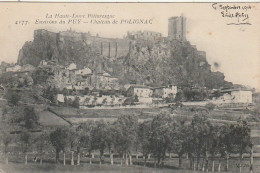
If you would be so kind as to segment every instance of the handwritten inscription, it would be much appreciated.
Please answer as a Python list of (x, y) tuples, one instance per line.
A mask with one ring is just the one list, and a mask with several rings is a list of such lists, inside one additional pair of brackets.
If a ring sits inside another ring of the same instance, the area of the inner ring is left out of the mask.
[(227, 23), (227, 25), (251, 25), (251, 23), (249, 21), (250, 16), (249, 15), (249, 11), (253, 8), (251, 7), (253, 6), (244, 4), (245, 5), (238, 4), (240, 5), (235, 4), (231, 4), (213, 3), (212, 6), (213, 9), (220, 12), (221, 17), (229, 19), (230, 22)]
[(28, 20), (20, 21), (16, 21), (15, 24), (20, 25), (26, 25), (33, 24), (37, 25), (50, 24), (58, 24), (62, 25), (66, 24), (73, 25), (87, 24), (102, 25), (114, 24), (129, 25), (149, 25), (153, 24), (153, 20), (151, 19), (137, 18), (139, 19), (133, 18), (126, 18), (128, 19), (121, 18), (123, 19), (116, 18), (116, 15), (110, 14), (75, 14), (77, 13), (69, 14), (63, 14), (57, 13), (53, 14), (47, 13), (46, 14), (43, 18), (38, 18), (33, 21), (26, 21)]

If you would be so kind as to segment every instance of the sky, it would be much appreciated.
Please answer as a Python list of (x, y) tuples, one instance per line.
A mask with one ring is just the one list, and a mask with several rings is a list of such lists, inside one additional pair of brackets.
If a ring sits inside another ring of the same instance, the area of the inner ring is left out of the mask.
[[(90, 31), (93, 35), (97, 33), (102, 37), (122, 38), (128, 31), (141, 30), (147, 30), (160, 32), (166, 37), (168, 33), (168, 18), (175, 16), (180, 16), (182, 13), (186, 18), (186, 35), (187, 39), (192, 45), (196, 45), (197, 49), (207, 53), (207, 60), (212, 66), (212, 70), (223, 72), (226, 76), (225, 80), (238, 84), (248, 85), (260, 90), (260, 4), (252, 3), (223, 3), (216, 6), (223, 5), (249, 6), (252, 8), (245, 11), (246, 10), (230, 10), (226, 13), (244, 12), (250, 16), (247, 20), (252, 25), (226, 25), (237, 20), (235, 18), (221, 17), (221, 9), (216, 10), (212, 7), (212, 3), (143, 3), (139, 4), (135, 3), (16, 3), (0, 3), (0, 16), (1, 20), (0, 25), (0, 61), (12, 62), (16, 62), (18, 57), (19, 51), (26, 41), (33, 41), (33, 33), (35, 29), (44, 29), (55, 32), (64, 31), (70, 29), (80, 32), (86, 32)], [(35, 20), (58, 20), (54, 18), (46, 18), (47, 14), (53, 17), (57, 14), (64, 15), (68, 14), (71, 15), (75, 14), (82, 15), (94, 14), (101, 15), (114, 15), (116, 20), (127, 19), (151, 19), (153, 24), (93, 24), (89, 23), (73, 24), (35, 24)], [(16, 21), (29, 21), (29, 25), (16, 24)], [(213, 65), (218, 63), (218, 67)]]

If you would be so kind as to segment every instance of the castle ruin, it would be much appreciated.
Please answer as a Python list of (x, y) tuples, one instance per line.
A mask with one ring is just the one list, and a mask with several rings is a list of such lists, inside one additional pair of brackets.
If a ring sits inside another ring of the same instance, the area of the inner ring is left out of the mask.
[(173, 17), (172, 17), (168, 19), (168, 38), (173, 39), (181, 40), (182, 41), (186, 41), (186, 18), (182, 15), (183, 16), (175, 17), (177, 16)]

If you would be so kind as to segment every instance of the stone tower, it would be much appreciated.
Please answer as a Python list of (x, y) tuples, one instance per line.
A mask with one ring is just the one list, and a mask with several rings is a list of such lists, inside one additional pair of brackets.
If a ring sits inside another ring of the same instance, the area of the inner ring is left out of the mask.
[(186, 19), (183, 15), (179, 17), (178, 16), (172, 17), (168, 19), (168, 37), (171, 39), (175, 39), (183, 41), (186, 41)]

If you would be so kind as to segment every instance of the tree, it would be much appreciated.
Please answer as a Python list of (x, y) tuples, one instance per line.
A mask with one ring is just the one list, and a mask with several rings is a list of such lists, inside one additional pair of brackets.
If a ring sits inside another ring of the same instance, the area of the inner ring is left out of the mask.
[(138, 96), (136, 94), (134, 97), (134, 102), (139, 102)]
[(111, 107), (112, 106), (114, 105), (115, 97), (113, 95), (110, 103)]
[(210, 131), (211, 125), (206, 115), (200, 114), (196, 114), (193, 118), (191, 124), (191, 131), (193, 138), (192, 137), (193, 150), (194, 148), (193, 152), (196, 156), (197, 158), (197, 162), (196, 169), (198, 170), (199, 168), (199, 164), (201, 155), (207, 156), (207, 155), (209, 148), (209, 143)]
[(89, 93), (89, 88), (87, 87), (85, 88), (83, 93), (85, 94), (83, 95), (88, 95)]
[(106, 105), (107, 103), (107, 98), (104, 98), (102, 102), (103, 105)]
[(23, 131), (21, 134), (20, 139), (21, 143), (22, 151), (25, 155), (25, 165), (27, 165), (27, 153), (29, 149), (31, 142), (31, 136), (27, 131)]
[(166, 152), (169, 148), (172, 140), (172, 132), (175, 128), (175, 123), (173, 119), (168, 112), (164, 111), (166, 112), (161, 112), (152, 120), (151, 125), (151, 136), (150, 138), (151, 148), (154, 155), (156, 157), (158, 166), (163, 166), (164, 164), (163, 162), (165, 158)]
[(6, 94), (6, 98), (9, 104), (12, 105), (17, 106), (18, 103), (21, 98), (19, 94), (16, 92), (12, 90), (8, 90)]
[(124, 106), (129, 105), (134, 105), (137, 100), (138, 103), (139, 99), (138, 101), (138, 96), (134, 96), (136, 97), (130, 97), (125, 99), (122, 105)]
[(47, 70), (43, 69), (39, 69), (37, 70), (32, 74), (32, 78), (34, 82), (34, 84), (41, 84), (41, 85), (45, 84), (50, 75), (49, 74)]
[(250, 129), (248, 126), (246, 121), (238, 120), (237, 124), (233, 125), (230, 126), (231, 130), (234, 147), (235, 148), (233, 148), (235, 152), (239, 153), (239, 161), (240, 173), (241, 171), (241, 162), (243, 158), (243, 154), (248, 151), (248, 150), (252, 144), (251, 140), (250, 139)]
[(94, 149), (98, 149), (100, 152), (100, 164), (102, 164), (103, 160), (104, 152), (106, 145), (106, 135), (109, 129), (108, 128), (108, 124), (102, 120), (98, 121), (97, 120), (95, 128), (93, 130), (94, 137), (93, 140)]
[(8, 147), (9, 145), (12, 141), (11, 135), (7, 132), (6, 131), (2, 131), (1, 137), (1, 141), (4, 146), (3, 152), (5, 155), (6, 164), (8, 164)]
[(172, 150), (178, 155), (179, 159), (179, 169), (182, 169), (182, 157), (187, 151), (189, 141), (187, 136), (189, 135), (189, 126), (185, 125), (185, 122), (180, 122), (180, 121), (175, 125), (177, 126), (173, 132), (172, 135), (171, 140), (172, 138), (171, 145), (171, 150)]
[(74, 165), (74, 152), (77, 148), (79, 140), (79, 136), (77, 134), (76, 129), (72, 128), (68, 129), (68, 145), (69, 149), (71, 152), (71, 165)]
[(92, 102), (92, 105), (96, 105), (97, 97), (95, 95), (94, 98)]
[(83, 128), (82, 129), (82, 125), (79, 125), (75, 130), (76, 133), (74, 134), (76, 137), (76, 141), (75, 145), (76, 143), (77, 159), (77, 165), (80, 165), (80, 159), (82, 150), (85, 144), (85, 135), (84, 137), (85, 132)]
[(79, 97), (76, 97), (72, 103), (72, 105), (71, 106), (75, 108), (79, 108), (80, 104), (79, 101), (80, 101)]
[(88, 105), (90, 100), (90, 97), (86, 97), (84, 101), (84, 104)]
[(66, 106), (72, 106), (73, 102), (71, 98), (67, 98), (65, 95), (64, 100), (65, 107)]
[(210, 143), (209, 152), (211, 156), (212, 160), (212, 172), (214, 172), (215, 168), (215, 160), (214, 160), (216, 155), (219, 153), (220, 141), (220, 134), (221, 136), (220, 131), (221, 127), (217, 126), (213, 126), (211, 130), (210, 139)]
[[(230, 155), (233, 151), (233, 140), (232, 131), (230, 127), (230, 125), (224, 125), (219, 128), (220, 133), (219, 140), (219, 152), (221, 155), (221, 157), (225, 157), (226, 159), (226, 171), (228, 171), (229, 165), (229, 157)], [(221, 168), (221, 160), (219, 160), (219, 164), (218, 168), (219, 172)]]
[(114, 150), (114, 144), (115, 132), (114, 134), (115, 130), (113, 129), (115, 129), (114, 125), (109, 123), (110, 122), (107, 122), (106, 131), (105, 139), (106, 145), (107, 149), (108, 148), (110, 156), (110, 162), (112, 166), (114, 162), (113, 158)]
[(136, 134), (138, 122), (138, 120), (137, 116), (133, 115), (122, 115), (121, 117), (120, 115), (114, 125), (115, 129), (114, 134), (115, 134), (114, 141), (115, 148), (121, 157), (121, 161), (122, 161), (122, 157), (125, 156), (125, 162), (127, 166), (128, 164), (128, 153), (129, 154), (130, 162), (131, 165), (131, 153), (130, 149), (135, 142), (137, 134), (136, 136)]
[(214, 131), (213, 130), (214, 128), (210, 122), (209, 121), (205, 123), (207, 124), (204, 124), (203, 134), (201, 134), (204, 139), (204, 141), (202, 151), (202, 155), (205, 157), (203, 158), (202, 171), (204, 171), (206, 169), (207, 172), (209, 168), (208, 169), (209, 159), (209, 154), (212, 148), (212, 147), (216, 147), (213, 145), (216, 145), (215, 140), (212, 139), (214, 138), (212, 138), (214, 134), (213, 133)]
[(196, 170), (195, 169), (195, 159), (193, 159), (197, 156), (194, 155), (195, 145), (193, 144), (194, 140), (193, 131), (192, 127), (189, 123), (189, 125), (187, 125), (184, 132), (182, 133), (186, 134), (185, 141), (185, 150), (190, 161), (190, 169)]
[(177, 92), (175, 98), (173, 99), (177, 102), (183, 101), (184, 99), (184, 95), (182, 91), (181, 90)]
[(55, 87), (47, 86), (48, 87), (44, 88), (43, 93), (43, 97), (49, 100), (50, 102), (55, 103), (56, 101), (56, 97), (58, 93), (56, 88)]
[(44, 132), (38, 136), (34, 139), (34, 143), (37, 151), (40, 156), (40, 164), (42, 164), (44, 151), (48, 146), (50, 142), (49, 134), (46, 132)]
[[(50, 138), (51, 144), (52, 144), (56, 151), (56, 163), (59, 163), (59, 154), (62, 150), (63, 151), (65, 155), (65, 150), (68, 145), (68, 129), (66, 128), (57, 128), (57, 129), (51, 132), (50, 134)], [(65, 161), (64, 162), (65, 164)]]
[(39, 117), (36, 114), (34, 107), (27, 107), (25, 108), (24, 109), (24, 117), (25, 127), (28, 129), (34, 128), (32, 127), (36, 124), (38, 124)]
[(171, 103), (175, 101), (174, 95), (171, 93), (164, 99), (166, 103)]
[(96, 133), (95, 135), (96, 123), (93, 121), (87, 121), (86, 123), (82, 124), (81, 125), (81, 126), (83, 133), (80, 140), (81, 145), (84, 146), (84, 147), (88, 152), (90, 159), (89, 161), (91, 165), (92, 163), (91, 155), (93, 150), (96, 149), (95, 140), (94, 140)]
[(215, 110), (213, 109), (217, 106), (216, 105), (212, 103), (208, 103), (204, 106), (210, 111)]
[(67, 88), (63, 88), (62, 93), (65, 97), (66, 96), (70, 93), (69, 92)]
[(144, 158), (144, 166), (146, 166), (146, 161), (151, 150), (151, 145), (149, 140), (151, 133), (151, 122), (149, 121), (145, 121), (139, 124), (138, 125), (138, 132), (137, 130), (138, 138), (138, 143), (140, 144), (141, 148)]

